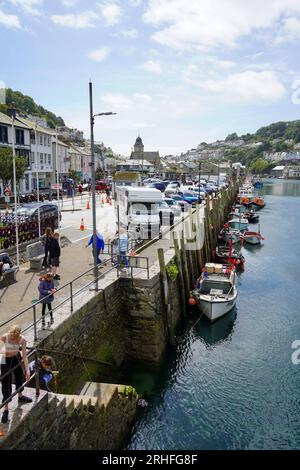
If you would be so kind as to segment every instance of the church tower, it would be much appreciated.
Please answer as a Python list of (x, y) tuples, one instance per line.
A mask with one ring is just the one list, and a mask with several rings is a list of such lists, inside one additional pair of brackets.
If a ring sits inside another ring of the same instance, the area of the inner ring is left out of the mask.
[(136, 141), (134, 146), (134, 150), (135, 158), (138, 159), (142, 159), (143, 157), (144, 149), (144, 145), (142, 140), (140, 136), (136, 139)]

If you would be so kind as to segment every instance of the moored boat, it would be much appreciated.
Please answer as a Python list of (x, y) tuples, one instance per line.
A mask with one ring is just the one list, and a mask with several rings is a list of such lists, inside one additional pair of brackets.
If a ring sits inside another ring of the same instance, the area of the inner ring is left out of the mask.
[(231, 229), (235, 229), (240, 231), (241, 232), (248, 230), (248, 219), (244, 218), (238, 218), (236, 217), (230, 220), (229, 220), (228, 224), (230, 228)]
[(230, 229), (228, 225), (226, 223), (225, 225), (218, 235), (218, 239), (220, 244), (225, 244), (225, 245), (230, 243), (230, 241), (234, 244), (240, 243), (243, 238), (243, 233), (239, 230), (234, 229)]
[(245, 258), (241, 252), (240, 250), (232, 248), (232, 246), (228, 246), (224, 245), (226, 246), (217, 246), (214, 254), (214, 258), (215, 262), (219, 263), (228, 264), (233, 264), (236, 268), (238, 270), (244, 271), (245, 267), (245, 262), (246, 262)]
[(265, 238), (261, 235), (260, 231), (260, 227), (259, 230), (257, 232), (253, 231), (248, 231), (244, 232), (243, 236), (244, 238), (244, 243), (247, 243), (251, 245), (260, 245), (263, 240), (265, 240)]
[(227, 265), (220, 265), (212, 263), (207, 263), (205, 267), (205, 271), (198, 280), (196, 287), (193, 292), (193, 295), (201, 312), (205, 314), (208, 319), (213, 322), (227, 314), (235, 307), (238, 294), (236, 283), (236, 272), (234, 267)]

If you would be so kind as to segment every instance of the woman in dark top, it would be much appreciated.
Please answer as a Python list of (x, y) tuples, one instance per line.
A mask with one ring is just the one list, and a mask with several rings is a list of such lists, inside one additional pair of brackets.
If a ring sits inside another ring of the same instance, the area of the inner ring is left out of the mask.
[(45, 232), (44, 236), (43, 237), (43, 241), (45, 249), (45, 256), (43, 262), (43, 267), (50, 267), (50, 258), (49, 254), (50, 246), (50, 241), (53, 235), (52, 228), (48, 227)]
[(50, 255), (52, 271), (53, 279), (56, 280), (60, 280), (60, 276), (57, 274), (57, 270), (59, 266), (59, 260), (61, 253), (61, 251), (59, 243), (59, 235), (58, 233), (54, 233), (50, 240), (50, 247), (49, 252), (50, 250)]

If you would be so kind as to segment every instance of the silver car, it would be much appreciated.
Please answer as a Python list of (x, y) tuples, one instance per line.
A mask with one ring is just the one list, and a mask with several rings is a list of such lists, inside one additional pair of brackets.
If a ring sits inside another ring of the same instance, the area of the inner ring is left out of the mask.
[(182, 208), (181, 207), (176, 201), (171, 198), (165, 198), (164, 200), (168, 205), (174, 214), (175, 217), (181, 216), (182, 212)]

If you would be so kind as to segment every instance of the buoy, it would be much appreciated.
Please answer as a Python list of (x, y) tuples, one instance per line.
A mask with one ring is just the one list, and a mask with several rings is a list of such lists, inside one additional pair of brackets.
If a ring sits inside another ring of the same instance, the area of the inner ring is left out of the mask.
[(88, 199), (86, 209), (89, 210), (90, 210), (90, 203)]
[(188, 301), (189, 305), (191, 306), (195, 306), (197, 303), (196, 299), (195, 299), (192, 297), (190, 297)]
[(85, 229), (83, 218), (81, 220), (80, 230), (82, 231), (86, 230)]

